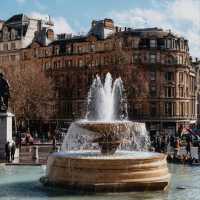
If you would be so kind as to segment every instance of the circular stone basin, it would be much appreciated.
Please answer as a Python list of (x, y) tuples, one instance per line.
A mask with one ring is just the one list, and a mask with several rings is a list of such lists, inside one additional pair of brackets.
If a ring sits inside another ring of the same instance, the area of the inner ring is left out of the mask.
[(168, 185), (170, 177), (167, 166), (166, 160), (166, 156), (162, 154), (147, 152), (117, 151), (113, 156), (106, 156), (101, 154), (97, 151), (73, 151), (69, 152), (59, 152), (51, 154), (48, 158), (47, 169), (46, 183), (56, 186), (61, 186), (67, 189), (75, 191), (106, 192), (114, 192), (144, 190), (164, 190)]
[(123, 136), (129, 129), (132, 123), (132, 122), (123, 120), (125, 121), (112, 121), (108, 122), (100, 121), (80, 121), (75, 123), (80, 127), (88, 130), (94, 132), (97, 138), (96, 138), (92, 141), (99, 144), (101, 151), (102, 154), (114, 154), (116, 151), (118, 147), (123, 141), (122, 139), (121, 141), (121, 136)]
[(100, 121), (79, 121), (75, 123), (80, 127), (96, 133), (104, 134), (117, 133), (121, 133), (126, 132), (128, 128), (131, 124), (133, 122), (129, 121), (125, 121), (126, 120), (122, 121), (112, 121), (108, 122)]

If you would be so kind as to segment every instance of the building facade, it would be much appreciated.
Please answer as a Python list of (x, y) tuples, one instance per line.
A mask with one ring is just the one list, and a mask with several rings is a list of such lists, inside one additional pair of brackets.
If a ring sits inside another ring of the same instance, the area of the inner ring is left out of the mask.
[(3, 65), (5, 66), (10, 65), (17, 65), (20, 61), (21, 56), (20, 54), (20, 50), (24, 48), (27, 48), (35, 39), (39, 42), (44, 45), (47, 45), (54, 40), (54, 37), (52, 29), (53, 24), (50, 19), (45, 21), (32, 18), (29, 17), (23, 14), (19, 14), (11, 17), (8, 20), (4, 21), (0, 21), (0, 66)]
[[(111, 73), (114, 79), (120, 76), (124, 82), (127, 96), (129, 117), (130, 120), (145, 122), (152, 136), (161, 133), (166, 134), (175, 134), (179, 126), (187, 126), (197, 120), (197, 74), (196, 66), (191, 61), (189, 53), (188, 41), (182, 37), (176, 35), (170, 31), (166, 31), (156, 28), (137, 29), (116, 27), (111, 19), (106, 19), (98, 21), (93, 21), (88, 34), (81, 36), (62, 35), (50, 43), (44, 43), (36, 37), (41, 32), (36, 32), (35, 36), (30, 44), (16, 51), (19, 56), (18, 64), (24, 66), (31, 65), (40, 66), (47, 75), (53, 78), (55, 85), (55, 91), (56, 105), (54, 109), (57, 111), (56, 118), (60, 120), (72, 121), (75, 119), (84, 118), (86, 112), (87, 102), (87, 95), (94, 76), (98, 74), (103, 78), (107, 72)], [(1, 48), (3, 48), (5, 42), (0, 42)], [(49, 37), (52, 38), (52, 33), (50, 30)], [(0, 58), (2, 54), (0, 51)], [(6, 55), (10, 53), (6, 52)]]

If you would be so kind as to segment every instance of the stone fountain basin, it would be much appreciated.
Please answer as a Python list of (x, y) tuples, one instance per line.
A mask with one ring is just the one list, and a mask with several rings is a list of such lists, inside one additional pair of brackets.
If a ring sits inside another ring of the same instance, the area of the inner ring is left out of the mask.
[(94, 192), (121, 192), (125, 191), (164, 190), (168, 185), (170, 177), (167, 166), (166, 158), (165, 154), (161, 154), (149, 152), (141, 152), (117, 151), (115, 155), (109, 156), (102, 155), (97, 151), (74, 151), (70, 152), (60, 152), (51, 154), (48, 158), (47, 173), (46, 180), (48, 185), (60, 186), (73, 191)]
[(127, 142), (124, 138), (125, 135), (130, 133), (131, 130), (130, 130), (132, 126), (138, 124), (137, 122), (133, 122), (124, 120), (118, 121), (86, 121), (83, 120), (75, 123), (81, 128), (85, 129), (90, 132), (89, 134), (94, 136), (94, 139), (90, 142), (97, 143), (98, 143), (102, 154), (114, 154), (118, 147), (121, 143), (127, 143)]
[(75, 123), (80, 127), (96, 133), (105, 134), (118, 133), (122, 133), (126, 132), (133, 122), (129, 121), (121, 120), (123, 121), (80, 121)]

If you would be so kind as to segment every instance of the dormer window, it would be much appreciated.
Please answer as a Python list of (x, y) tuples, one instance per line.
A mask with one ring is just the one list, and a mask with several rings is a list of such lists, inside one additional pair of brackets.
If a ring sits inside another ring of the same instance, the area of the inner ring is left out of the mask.
[(12, 30), (11, 33), (11, 40), (15, 40), (15, 34), (16, 36), (15, 30)]
[(3, 32), (3, 40), (6, 41), (10, 38), (8, 37), (9, 35), (7, 27), (4, 27)]
[(59, 55), (59, 47), (55, 47), (55, 52), (54, 50), (55, 55)]

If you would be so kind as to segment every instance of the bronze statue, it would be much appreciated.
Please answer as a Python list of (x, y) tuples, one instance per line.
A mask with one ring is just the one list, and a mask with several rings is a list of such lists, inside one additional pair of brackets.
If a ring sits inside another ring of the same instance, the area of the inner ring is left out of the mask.
[(0, 112), (6, 112), (8, 108), (8, 100), (10, 96), (9, 87), (10, 89), (8, 82), (4, 77), (3, 73), (0, 73)]

